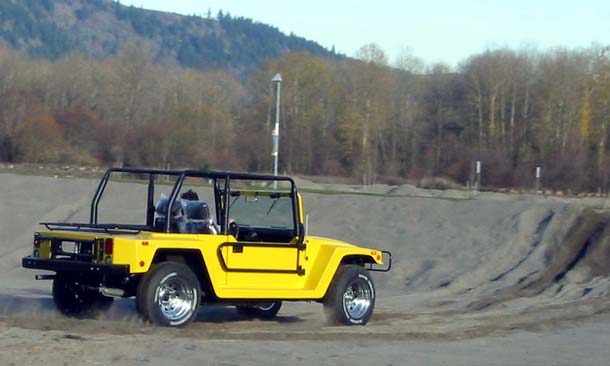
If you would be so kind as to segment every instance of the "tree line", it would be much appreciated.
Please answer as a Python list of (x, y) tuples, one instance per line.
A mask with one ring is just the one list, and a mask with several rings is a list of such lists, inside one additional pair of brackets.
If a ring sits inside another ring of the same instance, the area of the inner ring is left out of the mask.
[(391, 67), (383, 50), (371, 43), (358, 50), (356, 59), (327, 60), (304, 53), (289, 53), (261, 64), (249, 77), (239, 79), (222, 70), (206, 71), (156, 64), (148, 50), (131, 43), (114, 57), (96, 61), (73, 55), (51, 61), (36, 59), (6, 48), (0, 49), (0, 160), (10, 162), (62, 163), (162, 167), (182, 167), (259, 172), (272, 171), (271, 138), (275, 115), (275, 88), (270, 79), (278, 72), (282, 73), (280, 156), (280, 171), (292, 174), (348, 176), (365, 183), (417, 181), (425, 177), (445, 177), (464, 184), (473, 177), (475, 160), (484, 162), (483, 185), (491, 187), (533, 186), (535, 166), (542, 166), (544, 186), (573, 191), (608, 191), (610, 147), (610, 61), (607, 48), (596, 46), (580, 50), (556, 49), (543, 51), (503, 49), (490, 50), (468, 57), (455, 71), (442, 64), (427, 65), (406, 52)]
[(209, 10), (207, 18), (193, 15), (184, 16), (123, 5), (119, 1), (101, 0), (1, 0), (0, 5), (0, 43), (5, 43), (12, 48), (25, 51), (31, 56), (55, 60), (73, 53), (79, 53), (94, 58), (115, 57), (120, 50), (135, 41), (146, 43), (152, 52), (154, 61), (160, 63), (176, 63), (185, 68), (204, 69), (224, 69), (241, 76), (251, 73), (264, 60), (277, 57), (289, 51), (304, 51), (316, 56), (337, 59), (345, 57), (312, 41), (293, 35), (285, 35), (276, 28), (244, 17), (235, 17), (221, 11), (213, 18)]

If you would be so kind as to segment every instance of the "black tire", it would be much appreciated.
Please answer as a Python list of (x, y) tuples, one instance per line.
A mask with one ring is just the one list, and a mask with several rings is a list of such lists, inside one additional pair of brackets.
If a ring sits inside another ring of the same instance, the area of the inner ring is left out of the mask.
[(324, 299), (324, 311), (330, 324), (357, 325), (365, 325), (372, 316), (375, 302), (375, 290), (373, 281), (368, 271), (359, 266), (353, 265), (343, 265), (338, 270)]
[(108, 297), (101, 294), (93, 294), (94, 296), (94, 307), (93, 305), (94, 312), (105, 312), (109, 310), (112, 305), (114, 301), (114, 297)]
[(281, 307), (282, 303), (283, 302), (279, 301), (265, 304), (261, 304), (256, 306), (236, 306), (236, 309), (239, 314), (245, 317), (252, 318), (264, 319), (268, 320), (272, 319), (276, 317)]
[(103, 312), (108, 310), (111, 306), (113, 302), (113, 298), (104, 296), (98, 293), (84, 290), (83, 284), (77, 279), (68, 275), (62, 274), (57, 274), (53, 282), (53, 286), (52, 291), (54, 303), (59, 311), (66, 316), (79, 317), (90, 316), (94, 315), (98, 312)]
[(143, 318), (157, 325), (171, 327), (185, 326), (194, 320), (197, 315), (200, 303), (201, 293), (199, 282), (197, 277), (187, 265), (173, 262), (165, 262), (156, 265), (147, 273), (143, 276), (138, 287), (136, 297), (136, 307)]
[(149, 319), (145, 304), (146, 301), (145, 292), (148, 286), (147, 280), (151, 277), (144, 275), (140, 278), (136, 292), (136, 296), (135, 301), (136, 309), (139, 314), (144, 320), (148, 321)]

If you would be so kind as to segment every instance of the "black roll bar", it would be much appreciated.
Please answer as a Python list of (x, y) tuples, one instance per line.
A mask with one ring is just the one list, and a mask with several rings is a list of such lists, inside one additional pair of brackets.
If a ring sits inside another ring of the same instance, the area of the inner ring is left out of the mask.
[(228, 197), (230, 189), (230, 179), (240, 180), (281, 181), (289, 182), (291, 186), (291, 194), (293, 202), (293, 221), (295, 232), (301, 243), (304, 237), (304, 233), (298, 220), (298, 212), (297, 191), (295, 182), (291, 177), (283, 176), (276, 176), (263, 174), (209, 171), (197, 170), (172, 170), (137, 168), (123, 168), (113, 167), (106, 171), (101, 180), (92, 199), (90, 211), (90, 224), (94, 225), (98, 224), (98, 214), (99, 204), (112, 173), (120, 173), (145, 174), (149, 175), (149, 181), (147, 211), (147, 221), (146, 226), (152, 226), (151, 213), (151, 208), (154, 192), (154, 176), (162, 175), (178, 177), (173, 187), (165, 213), (167, 217), (165, 231), (169, 233), (170, 227), (170, 215), (171, 209), (183, 184), (185, 177), (197, 177), (210, 179), (214, 180), (214, 188), (216, 192), (219, 188), (216, 183), (219, 179), (225, 179), (224, 194), (226, 196), (216, 198), (224, 199), (224, 210), (225, 212), (221, 225), (225, 235), (228, 229), (228, 221), (229, 217), (226, 213), (228, 209)]

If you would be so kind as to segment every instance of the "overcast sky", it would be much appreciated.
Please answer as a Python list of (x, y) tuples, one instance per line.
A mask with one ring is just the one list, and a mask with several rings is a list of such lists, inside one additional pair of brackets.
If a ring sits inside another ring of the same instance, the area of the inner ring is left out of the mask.
[(374, 1), (338, 0), (279, 1), (274, 0), (122, 0), (123, 4), (184, 14), (205, 16), (210, 8), (214, 16), (220, 9), (234, 16), (242, 16), (275, 26), (287, 34), (293, 32), (297, 35), (313, 40), (328, 48), (335, 46), (337, 51), (352, 56), (361, 45), (373, 42), (379, 44), (387, 53), (392, 62), (405, 46), (427, 63), (444, 62), (453, 67), (469, 56), (489, 48), (508, 46), (514, 48), (525, 46), (542, 49), (561, 46), (572, 48), (589, 46), (593, 43), (610, 44), (610, 0), (488, 0), (469, 1), (445, 0), (378, 0)]

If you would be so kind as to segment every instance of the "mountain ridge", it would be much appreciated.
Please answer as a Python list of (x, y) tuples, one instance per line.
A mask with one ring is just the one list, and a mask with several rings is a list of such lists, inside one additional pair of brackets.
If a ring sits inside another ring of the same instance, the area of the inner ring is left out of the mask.
[(83, 54), (88, 57), (99, 58), (114, 56), (123, 48), (133, 43), (149, 48), (154, 61), (175, 63), (185, 67), (200, 69), (227, 69), (238, 75), (248, 74), (265, 60), (277, 58), (286, 53), (304, 51), (318, 57), (340, 59), (346, 57), (325, 48), (313, 41), (291, 34), (285, 35), (278, 28), (243, 17), (233, 17), (220, 11), (216, 17), (205, 17), (173, 13), (127, 6), (111, 0), (0, 0), (0, 41), (12, 48), (25, 51), (32, 56), (55, 59), (71, 53)]

